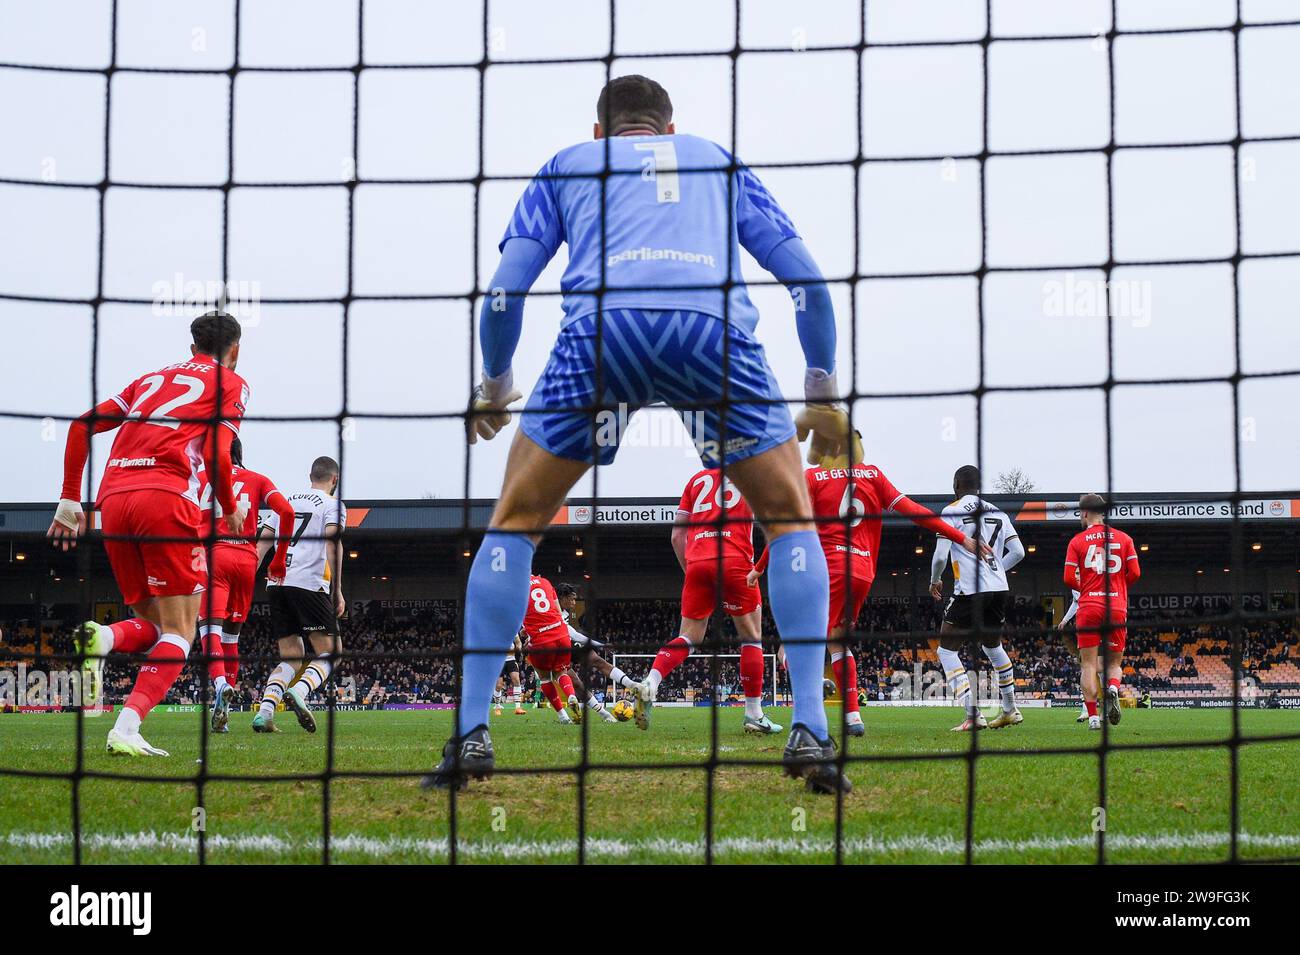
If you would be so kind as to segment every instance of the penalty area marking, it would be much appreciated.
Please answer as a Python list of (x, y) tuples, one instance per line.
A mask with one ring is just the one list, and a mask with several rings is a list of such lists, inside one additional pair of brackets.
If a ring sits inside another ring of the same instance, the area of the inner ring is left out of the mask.
[[(853, 837), (842, 840), (845, 858), (887, 856), (902, 853), (922, 853), (943, 857), (962, 857), (965, 853), (965, 841), (949, 836), (910, 835), (885, 838)], [(379, 859), (402, 856), (446, 859), (447, 840), (341, 835), (330, 839), (331, 854)], [(685, 859), (703, 859), (705, 841), (658, 838), (634, 840), (592, 838), (585, 841), (587, 858), (619, 859), (644, 855)], [(462, 840), (457, 853), (465, 859), (516, 860), (570, 858), (576, 856), (577, 840), (512, 841)], [(198, 839), (193, 835), (144, 831), (133, 833), (89, 833), (82, 836), (82, 848), (94, 851), (152, 851), (196, 853)], [(1229, 835), (1220, 831), (1137, 835), (1109, 834), (1105, 840), (1109, 851), (1163, 852), (1172, 850), (1228, 848)], [(751, 855), (815, 856), (834, 854), (833, 839), (717, 838), (713, 843), (714, 856)], [(320, 852), (320, 839), (294, 839), (271, 835), (225, 836), (213, 833), (205, 839), (208, 852)], [(1039, 836), (1022, 839), (977, 839), (974, 853), (1012, 852), (1021, 853), (1096, 848), (1094, 837)], [(8, 832), (0, 836), (0, 845), (19, 849), (46, 850), (72, 847), (71, 833)], [(1260, 834), (1241, 832), (1238, 837), (1239, 846), (1269, 849), (1294, 849), (1300, 846), (1300, 834)]]

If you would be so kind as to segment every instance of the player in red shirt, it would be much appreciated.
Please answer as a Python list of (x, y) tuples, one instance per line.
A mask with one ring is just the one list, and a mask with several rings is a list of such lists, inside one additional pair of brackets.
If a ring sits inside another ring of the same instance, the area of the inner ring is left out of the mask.
[(687, 658), (706, 637), (709, 620), (720, 597), (722, 609), (732, 618), (741, 641), (740, 680), (745, 703), (744, 732), (770, 735), (782, 730), (762, 712), (763, 662), (761, 631), (761, 592), (748, 578), (753, 568), (753, 513), (735, 486), (716, 468), (699, 471), (689, 479), (681, 497), (671, 538), (674, 550), (685, 574), (679, 635), (661, 648), (647, 677), (634, 692), (634, 710), (637, 727), (648, 729), (649, 717), (660, 682)]
[(574, 626), (579, 598), (578, 588), (571, 584), (561, 583), (556, 589), (572, 648), (572, 661), (566, 672), (574, 686), (576, 695), (581, 699), (585, 699), (585, 712), (596, 712), (604, 722), (613, 723), (618, 721), (607, 706), (583, 682), (577, 671), (589, 667), (616, 687), (632, 691), (636, 690), (638, 683), (602, 657), (599, 651), (605, 644), (581, 632)]
[(527, 661), (537, 674), (541, 691), (561, 717), (562, 722), (580, 722), (583, 714), (571, 679), (567, 672), (571, 664), (571, 643), (568, 627), (564, 619), (559, 599), (551, 582), (542, 576), (534, 574), (530, 578), (527, 608), (522, 627)]
[[(211, 730), (216, 733), (228, 733), (229, 704), (239, 670), (238, 639), (252, 600), (259, 560), (257, 515), (262, 508), (272, 509), (279, 518), (277, 527), (292, 528), (295, 522), (292, 506), (268, 477), (243, 467), (241, 442), (236, 438), (231, 445), (233, 494), (250, 515), (242, 534), (220, 537), (210, 551), (211, 581), (202, 604), (200, 631), (202, 646), (215, 695), (211, 717)], [(286, 556), (292, 537), (285, 535), (280, 537), (267, 572), (267, 578), (281, 583), (287, 571)], [(213, 491), (206, 468), (202, 473), (200, 501), (204, 522), (212, 521)], [(221, 521), (221, 531), (226, 531), (225, 522)]]
[(139, 756), (167, 756), (140, 736), (141, 719), (161, 700), (183, 668), (194, 635), (201, 597), (208, 583), (205, 537), (199, 502), (202, 470), (219, 476), (212, 493), (226, 516), (227, 533), (240, 534), (248, 509), (236, 501), (231, 480), (230, 450), (249, 400), (248, 386), (236, 372), (241, 331), (238, 321), (223, 312), (209, 312), (192, 322), (192, 356), (139, 378), (74, 422), (68, 431), (61, 498), (47, 536), (67, 551), (87, 526), (79, 499), (91, 435), (118, 429), (99, 487), (97, 502), (105, 549), (125, 603), (132, 607), (136, 619), (105, 627), (91, 621), (77, 629), (77, 648), (96, 703), (101, 695), (103, 657), (109, 652), (149, 654), (107, 742), (108, 752)]
[[(987, 549), (899, 491), (877, 466), (865, 463), (860, 436), (855, 430), (850, 450), (855, 464), (850, 470), (847, 456), (824, 457), (820, 465), (806, 469), (805, 474), (821, 544), (826, 557), (830, 581), (828, 648), (835, 680), (844, 708), (846, 726), (850, 735), (862, 736), (865, 732), (860, 713), (856, 661), (846, 642), (874, 581), (884, 513), (893, 511), (973, 552)], [(768, 555), (765, 549), (756, 567), (754, 579), (766, 569)]]
[(1105, 523), (1107, 501), (1099, 494), (1086, 494), (1078, 502), (1083, 529), (1069, 543), (1065, 561), (1063, 579), (1068, 587), (1079, 591), (1076, 630), (1081, 668), (1081, 687), (1090, 729), (1101, 729), (1097, 698), (1098, 649), (1105, 634), (1106, 707), (1107, 717), (1112, 725), (1120, 723), (1119, 691), (1127, 630), (1128, 586), (1140, 578), (1140, 565), (1132, 539), (1124, 532)]

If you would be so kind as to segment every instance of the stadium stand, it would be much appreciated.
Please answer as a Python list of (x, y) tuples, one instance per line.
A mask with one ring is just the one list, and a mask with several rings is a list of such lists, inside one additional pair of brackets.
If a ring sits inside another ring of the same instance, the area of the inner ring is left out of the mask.
[[(454, 644), (459, 604), (452, 600), (426, 600), (417, 611), (395, 614), (376, 601), (344, 623), (344, 647), (356, 655), (340, 677), (337, 704), (368, 706), (453, 703), (455, 696), (455, 672), (449, 653)], [(1232, 696), (1229, 628), (1202, 622), (1147, 630), (1135, 615), (1125, 662), (1124, 690), (1133, 697), (1149, 692), (1153, 698), (1220, 698)], [(867, 699), (883, 702), (893, 698), (895, 673), (910, 674), (919, 662), (923, 672), (941, 672), (928, 638), (899, 636), (909, 630), (905, 614), (899, 604), (870, 600), (859, 617), (857, 653)], [(1016, 663), (1021, 698), (1077, 697), (1078, 663), (1061, 641), (1032, 632), (1049, 624), (1042, 608), (1024, 599), (1013, 611), (1007, 645)], [(1248, 628), (1243, 647), (1241, 697), (1250, 702), (1276, 691), (1286, 697), (1300, 692), (1300, 634), (1288, 625), (1267, 621)], [(669, 599), (612, 600), (602, 609), (600, 625), (591, 632), (617, 652), (619, 646), (641, 647), (659, 640), (677, 624), (678, 605)], [(0, 669), (38, 665), (40, 658), (71, 652), (71, 632), (67, 626), (42, 626), (39, 633), (30, 621), (3, 624), (6, 639), (0, 646)], [(714, 673), (707, 657), (696, 656), (685, 663), (663, 683), (663, 701), (708, 700), (714, 687)], [(241, 648), (247, 664), (240, 703), (249, 704), (248, 691), (261, 685), (275, 654), (262, 617), (251, 621)], [(164, 702), (189, 706), (202, 700), (200, 663), (193, 660)], [(130, 689), (133, 670), (129, 663), (114, 661), (107, 669), (107, 702), (120, 703)], [(728, 701), (738, 693), (739, 676), (733, 661), (722, 662), (715, 677)], [(716, 647), (720, 654), (739, 652), (729, 620)], [(934, 604), (920, 607), (925, 631), (937, 629), (940, 614)], [(767, 652), (776, 648), (775, 627), (765, 615), (764, 634)]]
[[(459, 587), (464, 553), (472, 543), (459, 536), (465, 501), (349, 501), (352, 609), (342, 631), (350, 660), (340, 678), (338, 702), (361, 706), (445, 704), (455, 698), (454, 643), (460, 616)], [(1124, 521), (1143, 545), (1144, 577), (1135, 594), (1123, 682), (1126, 695), (1187, 702), (1232, 698), (1232, 589), (1227, 582), (1229, 525), (1220, 519)], [(84, 549), (75, 557), (30, 544), (31, 532), (49, 524), (48, 507), (0, 504), (0, 546), (8, 550), (10, 572), (0, 584), (0, 671), (72, 650), (69, 632), (92, 602), (103, 616), (117, 620), (126, 611), (110, 599), (87, 600), (79, 575), (89, 569), (92, 580), (109, 579), (99, 548)], [(583, 619), (583, 628), (621, 653), (652, 653), (678, 623), (680, 578), (662, 515), (676, 500), (621, 501), (612, 506), (630, 513), (658, 515), (648, 520), (597, 525), (602, 575), (601, 600)], [(1020, 698), (1077, 699), (1079, 670), (1073, 654), (1050, 630), (1069, 604), (1058, 575), (1065, 543), (1077, 525), (1072, 521), (1043, 519), (1063, 494), (1005, 499), (1001, 504), (1014, 516), (1032, 552), (1012, 579), (1016, 598), (1007, 643), (1016, 665)], [(1300, 648), (1294, 627), (1300, 560), (1300, 522), (1288, 514), (1250, 522), (1239, 586), (1243, 609), (1260, 617), (1247, 627), (1242, 648), (1240, 697), (1251, 704), (1273, 697), (1300, 702)], [(929, 639), (938, 629), (941, 609), (924, 592), (933, 541), (912, 527), (892, 524), (884, 532), (879, 575), (858, 623), (855, 647), (866, 697), (879, 703), (894, 696), (894, 674), (940, 669)], [(716, 685), (728, 690), (739, 682), (733, 663), (693, 657), (663, 687), (666, 700), (707, 699)], [(587, 585), (588, 559), (575, 557), (575, 540), (559, 525), (538, 551), (537, 563), (554, 579)], [(258, 603), (241, 642), (248, 688), (262, 679), (274, 653)], [(166, 702), (191, 705), (201, 699), (199, 664), (192, 661)], [(129, 688), (130, 664), (109, 665), (109, 702), (117, 702)], [(723, 624), (716, 653), (736, 653), (730, 621)], [(489, 503), (470, 501), (470, 523), (481, 527)], [(775, 630), (769, 615), (764, 620), (765, 651), (776, 652)], [(584, 505), (574, 501), (556, 521), (576, 522)], [(917, 499), (937, 510), (947, 498), (920, 495)], [(1168, 502), (1191, 496), (1163, 495)]]

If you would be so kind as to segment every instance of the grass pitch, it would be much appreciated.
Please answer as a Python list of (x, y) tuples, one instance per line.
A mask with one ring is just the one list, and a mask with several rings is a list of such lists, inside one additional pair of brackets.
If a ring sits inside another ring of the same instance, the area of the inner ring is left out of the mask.
[[(777, 767), (785, 737), (744, 736), (739, 707), (718, 710), (718, 766), (709, 787), (710, 710), (659, 708), (648, 734), (629, 724), (587, 726), (590, 761), (604, 765), (699, 763), (699, 768), (591, 770), (583, 788), (587, 862), (703, 862), (707, 801), (712, 798), (714, 859), (721, 862), (833, 862), (837, 800), (808, 794)], [(975, 862), (1084, 863), (1095, 861), (1100, 735), (1074, 723), (1076, 711), (1027, 709), (1021, 726), (978, 734), (980, 749), (1000, 753), (976, 761)], [(386, 778), (336, 777), (329, 786), (331, 861), (353, 863), (444, 862), (447, 858), (451, 798), (419, 790), (417, 774), (430, 768), (451, 727), (450, 712), (336, 712), (333, 769), (413, 774)], [(167, 778), (165, 782), (85, 778), (79, 788), (83, 861), (97, 863), (181, 863), (197, 861), (195, 815), (201, 715), (196, 713), (154, 713), (145, 724), (148, 739), (171, 752), (170, 759), (130, 760), (103, 753), (111, 718), (85, 719), (85, 770)], [(1230, 755), (1228, 747), (1112, 752), (1106, 758), (1106, 853), (1110, 862), (1214, 861), (1228, 856)], [(967, 760), (857, 762), (848, 769), (856, 790), (843, 800), (843, 858), (849, 862), (963, 862)], [(457, 856), (462, 862), (576, 861), (580, 793), (574, 773), (551, 773), (501, 774), (457, 796)], [(321, 781), (206, 782), (204, 797), (207, 862), (215, 863), (320, 862), (324, 827)], [(1300, 741), (1250, 743), (1239, 750), (1241, 855), (1251, 859), (1300, 857)], [(68, 780), (0, 776), (0, 864), (72, 862), (72, 785)], [(289, 713), (278, 716), (283, 734), (253, 735), (250, 713), (235, 713), (229, 735), (209, 737), (208, 773), (260, 776), (324, 773), (327, 762), (326, 716), (315, 736), (302, 733)], [(850, 743), (851, 755), (967, 753), (971, 739), (951, 732), (956, 709), (866, 709), (867, 737)], [(581, 728), (559, 726), (548, 710), (514, 717), (509, 710), (491, 723), (500, 768), (574, 767), (581, 757)], [(73, 715), (2, 715), (0, 719), (0, 769), (71, 773), (77, 764)], [(1224, 740), (1231, 730), (1230, 712), (1126, 709), (1112, 742), (1150, 743)], [(1240, 723), (1247, 737), (1300, 733), (1300, 712), (1244, 711)], [(768, 766), (727, 766), (726, 760), (771, 761)], [(770, 709), (772, 719), (788, 725), (789, 710)], [(1068, 754), (1044, 755), (1037, 750), (1062, 748)]]

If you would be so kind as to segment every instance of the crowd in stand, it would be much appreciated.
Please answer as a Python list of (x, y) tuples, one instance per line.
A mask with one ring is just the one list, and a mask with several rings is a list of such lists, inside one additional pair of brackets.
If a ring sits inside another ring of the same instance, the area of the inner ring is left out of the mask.
[[(457, 663), (455, 652), (459, 605), (456, 601), (422, 600), (414, 610), (397, 612), (374, 603), (342, 622), (344, 657), (333, 679), (337, 702), (370, 706), (410, 703), (454, 703)], [(895, 692), (896, 674), (912, 674), (941, 621), (941, 606), (925, 597), (914, 601), (869, 601), (859, 619), (855, 646), (862, 688), (869, 698), (885, 700)], [(1176, 687), (1175, 681), (1199, 678), (1207, 656), (1231, 662), (1233, 627), (1200, 620), (1178, 627), (1145, 628), (1130, 619), (1125, 682), (1138, 692)], [(679, 606), (670, 600), (606, 601), (574, 624), (609, 645), (603, 652), (607, 658), (618, 652), (620, 665), (636, 679), (646, 674), (657, 649), (678, 632)], [(1038, 604), (1022, 603), (1012, 607), (1005, 641), (1013, 656), (1023, 692), (1046, 696), (1072, 695), (1078, 691), (1078, 665), (1074, 654), (1051, 630), (1051, 619)], [(739, 694), (738, 661), (733, 657), (695, 654), (659, 687), (662, 700), (725, 698)], [(1247, 674), (1266, 682), (1269, 671), (1300, 660), (1290, 621), (1253, 624), (1242, 642), (1242, 665)], [(247, 622), (240, 642), (242, 702), (252, 702), (279, 654), (262, 617)], [(207, 698), (204, 666), (196, 653), (167, 698), (168, 703), (195, 703)], [(128, 660), (111, 660), (106, 670), (107, 701), (120, 702), (130, 690), (137, 668)], [(26, 648), (21, 641), (22, 628), (6, 627), (7, 640), (0, 644), (0, 669), (9, 665), (5, 659), (30, 658), (36, 641), (30, 630)], [(740, 646), (730, 619), (715, 620), (709, 639), (719, 655), (737, 654)], [(73, 653), (70, 629), (62, 628), (44, 632), (43, 652)], [(763, 624), (765, 652), (776, 652), (776, 630), (766, 612)], [(967, 664), (985, 670), (981, 655), (970, 652)], [(1161, 673), (1155, 654), (1168, 654), (1173, 660)], [(532, 689), (533, 677), (525, 665), (525, 690)], [(764, 682), (772, 693), (770, 666)], [(784, 676), (778, 672), (778, 690), (784, 690)]]

